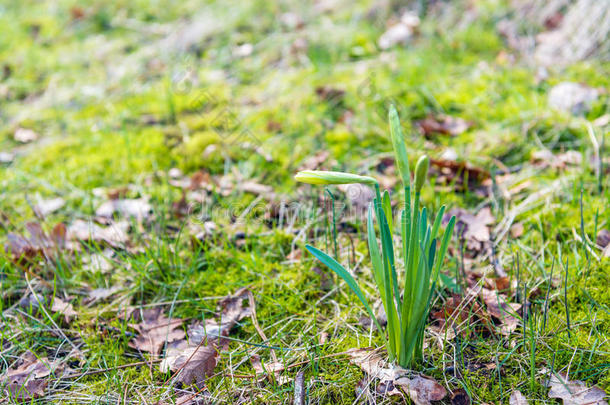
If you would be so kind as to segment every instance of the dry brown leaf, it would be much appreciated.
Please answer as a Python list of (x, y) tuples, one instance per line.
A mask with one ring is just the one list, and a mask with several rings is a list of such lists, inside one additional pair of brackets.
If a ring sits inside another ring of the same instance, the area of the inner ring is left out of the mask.
[(96, 211), (96, 216), (104, 218), (112, 218), (115, 213), (117, 213), (121, 216), (127, 218), (134, 218), (139, 221), (148, 219), (152, 213), (152, 207), (147, 198), (140, 198), (136, 199), (115, 199), (107, 201), (100, 205)]
[(246, 181), (239, 184), (238, 189), (243, 192), (251, 193), (257, 195), (262, 195), (266, 197), (271, 197), (273, 194), (273, 187), (266, 185), (260, 184), (253, 181)]
[(315, 170), (321, 167), (323, 164), (330, 156), (330, 152), (326, 150), (322, 150), (314, 155), (309, 157), (303, 161), (301, 165), (298, 170)]
[(570, 112), (575, 115), (580, 115), (587, 111), (592, 103), (598, 98), (599, 94), (598, 90), (578, 83), (570, 82), (562, 82), (552, 87), (548, 94), (548, 102), (550, 106), (559, 110)]
[(199, 345), (195, 346), (186, 344), (186, 341), (182, 341), (177, 344), (168, 347), (166, 358), (161, 362), (160, 369), (164, 372), (170, 371), (175, 372), (180, 371), (176, 376), (176, 381), (188, 385), (195, 384), (200, 390), (203, 386), (206, 378), (213, 374), (213, 371), (217, 363), (217, 358), (218, 352), (215, 344)]
[(38, 216), (43, 218), (52, 213), (62, 208), (65, 204), (65, 200), (60, 197), (56, 197), (58, 198), (54, 198), (43, 200), (39, 200), (37, 204), (33, 206), (35, 211)]
[(420, 24), (420, 20), (418, 16), (412, 12), (406, 11), (401, 17), (399, 22), (390, 26), (380, 37), (378, 41), (379, 47), (383, 50), (389, 49), (399, 44), (406, 44), (415, 34)]
[[(198, 344), (206, 338), (209, 342), (229, 335), (230, 330), (242, 319), (246, 317), (251, 316), (252, 312), (250, 306), (244, 307), (242, 302), (248, 299), (249, 290), (246, 288), (241, 288), (232, 295), (226, 297), (219, 301), (218, 308), (221, 313), (221, 321), (219, 322), (214, 319), (206, 319), (205, 325), (198, 324), (189, 328), (189, 337), (191, 342)], [(221, 347), (224, 343), (222, 338), (220, 343)]]
[(601, 229), (598, 233), (596, 237), (596, 243), (602, 248), (604, 248), (610, 245), (610, 231), (606, 229)]
[(378, 351), (372, 351), (368, 349), (355, 349), (350, 351), (351, 362), (357, 365), (367, 374), (372, 378), (378, 378), (383, 385), (388, 388), (384, 391), (389, 395), (400, 395), (398, 388), (403, 389), (416, 405), (429, 405), (433, 401), (441, 401), (447, 394), (446, 389), (430, 377), (421, 375), (415, 375), (407, 370), (397, 366), (393, 367), (389, 367), (382, 352)]
[(8, 369), (0, 379), (0, 386), (4, 386), (3, 388), (5, 396), (17, 402), (24, 402), (44, 395), (44, 391), (48, 383), (47, 377), (50, 375), (53, 365), (45, 358), (38, 359), (33, 353), (28, 351), (22, 355), (17, 365)]
[(127, 232), (129, 227), (129, 223), (125, 221), (120, 221), (112, 224), (107, 227), (103, 227), (92, 222), (88, 222), (80, 219), (73, 222), (67, 229), (68, 240), (77, 241), (104, 242), (112, 246), (117, 246), (128, 241)]
[(519, 323), (519, 319), (515, 315), (521, 308), (521, 304), (515, 303), (508, 303), (506, 296), (486, 288), (480, 288), (479, 295), (485, 304), (490, 315), (501, 321), (501, 334), (508, 335), (516, 329)]
[(467, 392), (463, 389), (459, 389), (455, 391), (454, 392), (451, 398), (451, 405), (469, 405), (471, 404), (471, 400)]
[(27, 143), (32, 142), (38, 139), (38, 134), (34, 131), (30, 129), (26, 128), (22, 128), (20, 127), (15, 130), (15, 131), (13, 136), (15, 141), (22, 143)]
[(64, 224), (57, 224), (48, 235), (38, 222), (28, 222), (25, 226), (31, 236), (29, 238), (16, 234), (11, 233), (7, 235), (8, 244), (7, 251), (11, 252), (13, 260), (29, 260), (41, 254), (46, 257), (51, 257), (53, 253), (66, 247), (66, 228)]
[(10, 163), (14, 160), (15, 156), (15, 154), (11, 152), (1, 151), (0, 152), (0, 164), (5, 164)]
[(117, 285), (110, 288), (98, 288), (90, 291), (85, 301), (88, 304), (102, 300), (104, 300), (110, 297), (117, 292), (121, 290), (121, 287)]
[(468, 190), (474, 191), (486, 197), (489, 193), (489, 186), (485, 185), (485, 181), (490, 178), (489, 172), (483, 169), (474, 166), (467, 162), (445, 159), (431, 159), (431, 174), (436, 175), (438, 184), (453, 185), (454, 189), (461, 192)]
[(608, 395), (601, 389), (595, 386), (588, 388), (584, 382), (575, 380), (573, 381), (569, 381), (566, 375), (560, 373), (551, 375), (549, 383), (550, 389), (548, 394), (549, 398), (557, 398), (562, 400), (564, 405), (608, 405), (608, 402), (603, 399)]
[(63, 314), (65, 322), (67, 323), (71, 322), (72, 319), (78, 315), (78, 313), (74, 309), (71, 303), (64, 301), (58, 297), (54, 297), (51, 309), (53, 312)]
[(524, 227), (522, 223), (519, 222), (514, 224), (510, 227), (510, 233), (512, 238), (518, 238), (523, 235), (524, 229)]
[(467, 249), (476, 253), (482, 252), (486, 248), (490, 238), (490, 232), (489, 228), (495, 221), (495, 217), (493, 216), (489, 207), (484, 207), (474, 215), (463, 209), (459, 208), (451, 209), (445, 216), (443, 220), (446, 224), (453, 214), (456, 216), (456, 228), (458, 236), (464, 239)]
[(511, 393), (509, 400), (509, 405), (528, 405), (527, 399), (526, 399), (520, 391), (516, 390)]
[(141, 316), (141, 322), (131, 325), (138, 333), (137, 337), (129, 342), (129, 346), (135, 349), (148, 352), (154, 355), (158, 354), (161, 350), (166, 342), (168, 343), (185, 338), (185, 334), (182, 329), (178, 329), (183, 323), (182, 319), (173, 318), (171, 320), (164, 315), (161, 308), (153, 308), (142, 311)]
[(572, 150), (555, 155), (548, 149), (539, 150), (532, 153), (531, 158), (532, 162), (537, 166), (541, 168), (545, 168), (564, 169), (569, 166), (580, 166), (582, 160), (582, 156), (580, 152)]
[(459, 135), (469, 129), (473, 125), (462, 118), (445, 115), (438, 115), (436, 116), (429, 116), (417, 123), (418, 126), (426, 137), (430, 137), (435, 134), (439, 134), (455, 136)]
[(261, 361), (260, 356), (255, 354), (250, 357), (250, 361), (252, 366), (257, 374), (268, 374), (273, 376), (274, 380), (278, 382), (279, 385), (282, 385), (291, 381), (292, 379), (286, 376), (281, 375), (285, 368), (284, 364), (280, 362), (265, 362), (264, 365)]

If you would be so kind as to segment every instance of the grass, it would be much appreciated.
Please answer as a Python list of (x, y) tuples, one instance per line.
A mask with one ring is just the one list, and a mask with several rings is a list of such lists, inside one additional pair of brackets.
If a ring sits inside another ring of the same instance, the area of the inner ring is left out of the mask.
[[(60, 314), (49, 315), (84, 353), (78, 358), (45, 315), (17, 305), (28, 289), (23, 268), (0, 254), (0, 371), (5, 369), (27, 350), (83, 372), (108, 368), (112, 371), (70, 379), (51, 379), (44, 402), (72, 403), (168, 400), (177, 394), (157, 367), (117, 367), (150, 359), (127, 346), (133, 332), (118, 314), (122, 309), (161, 305), (171, 316), (203, 320), (214, 313), (217, 299), (247, 285), (254, 292), (258, 320), (269, 341), (262, 341), (248, 317), (240, 322), (207, 387), (218, 402), (284, 403), (292, 394), (292, 385), (262, 384), (230, 374), (254, 374), (247, 357), (256, 352), (269, 363), (269, 346), (284, 348), (276, 354), (286, 364), (312, 360), (285, 373), (291, 377), (304, 369), (309, 403), (352, 403), (363, 372), (342, 356), (326, 357), (356, 347), (383, 346), (383, 339), (358, 323), (364, 313), (346, 289), (319, 272), (312, 257), (304, 252), (308, 242), (329, 253), (334, 251), (331, 213), (323, 190), (296, 186), (291, 175), (320, 150), (331, 151), (326, 169), (383, 174), (383, 159), (392, 149), (386, 121), (388, 104), (395, 103), (406, 129), (413, 126), (405, 146), (410, 157), (424, 153), (438, 159), (449, 147), (462, 159), (492, 172), (505, 166), (515, 170), (506, 187), (517, 192), (482, 197), (471, 190), (460, 193), (439, 184), (423, 189), (421, 199), (434, 213), (443, 205), (476, 211), (489, 204), (499, 224), (505, 217), (524, 224), (524, 234), (516, 239), (507, 234), (496, 243), (496, 253), (532, 317), (508, 337), (486, 326), (473, 314), (456, 326), (456, 338), (444, 338), (426, 329), (424, 359), (418, 369), (452, 390), (464, 388), (474, 403), (507, 403), (512, 390), (518, 389), (533, 403), (550, 403), (544, 381), (551, 371), (570, 371), (570, 376), (610, 391), (610, 306), (608, 260), (596, 260), (589, 250), (598, 230), (609, 227), (610, 186), (607, 175), (600, 181), (588, 159), (594, 152), (586, 123), (609, 113), (608, 94), (602, 94), (583, 118), (549, 109), (547, 90), (566, 79), (602, 88), (610, 87), (607, 62), (586, 61), (564, 69), (550, 68), (547, 81), (538, 82), (535, 70), (497, 55), (508, 51), (494, 28), (507, 10), (489, 1), (475, 7), (478, 19), (464, 28), (425, 19), (419, 36), (407, 47), (380, 52), (375, 43), (385, 29), (386, 18), (370, 18), (368, 3), (340, 4), (321, 16), (295, 2), (208, 3), (185, 2), (180, 5), (65, 0), (51, 5), (46, 2), (11, 2), (0, 5), (0, 21), (7, 35), (0, 36), (0, 66), (10, 66), (11, 74), (0, 82), (0, 111), (0, 149), (17, 152), (13, 163), (0, 165), (2, 243), (10, 232), (25, 233), (25, 223), (36, 218), (27, 200), (61, 196), (67, 204), (42, 222), (47, 231), (58, 222), (90, 217), (106, 197), (96, 191), (128, 186), (127, 197), (149, 196), (155, 212), (149, 223), (132, 222), (129, 247), (115, 250), (110, 271), (89, 268), (87, 259), (106, 247), (88, 245), (75, 255), (66, 253), (53, 263), (39, 260), (27, 267), (32, 288), (46, 296), (70, 296), (79, 316), (67, 325)], [(168, 171), (174, 166), (189, 174), (201, 169), (228, 180), (249, 179), (272, 186), (278, 199), (269, 202), (234, 186), (226, 195), (217, 186), (196, 209), (197, 221), (176, 215), (171, 206), (182, 197), (182, 189), (172, 186)], [(365, 219), (342, 214), (347, 198), (335, 191), (338, 260), (354, 267), (368, 300), (375, 298), (367, 252)], [(431, 306), (438, 310), (449, 297), (449, 281), (465, 292), (461, 263), (468, 272), (490, 269), (488, 258), (460, 258), (458, 238), (451, 242), (448, 273)], [(206, 13), (223, 22), (187, 49), (148, 52), (152, 46)], [(414, 121), (440, 112), (470, 120), (474, 126), (457, 137), (424, 138), (414, 129)], [(542, 147), (558, 153), (572, 149), (582, 154), (582, 163), (562, 170), (534, 166), (529, 157)], [(279, 225), (276, 208), (280, 199), (303, 205), (292, 228)], [(189, 224), (211, 219), (219, 226), (216, 236), (197, 241)], [(87, 305), (88, 289), (113, 286), (121, 288), (112, 298)], [(304, 27), (295, 31), (284, 27), (276, 15), (290, 10), (303, 16)], [(32, 128), (41, 138), (24, 146), (11, 138), (17, 127)], [(315, 93), (322, 86), (343, 90), (342, 96), (325, 98)], [(232, 51), (244, 42), (255, 45), (251, 56), (239, 57)], [(235, 141), (235, 128), (249, 130), (248, 142)], [(308, 47), (299, 52), (297, 39), (305, 39)], [(81, 7), (85, 17), (74, 19), (75, 7)], [(607, 135), (601, 156), (608, 157)], [(599, 139), (607, 128), (594, 128)], [(247, 206), (252, 209), (237, 221)]]

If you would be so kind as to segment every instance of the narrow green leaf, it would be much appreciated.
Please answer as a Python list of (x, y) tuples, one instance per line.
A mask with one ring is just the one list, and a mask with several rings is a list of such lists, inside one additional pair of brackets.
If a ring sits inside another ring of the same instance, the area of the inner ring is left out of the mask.
[(375, 316), (362, 291), (353, 277), (345, 268), (334, 259), (325, 253), (310, 245), (306, 245), (306, 249), (321, 262), (341, 277), (348, 285), (352, 291), (360, 300), (375, 323), (381, 334), (383, 332)]

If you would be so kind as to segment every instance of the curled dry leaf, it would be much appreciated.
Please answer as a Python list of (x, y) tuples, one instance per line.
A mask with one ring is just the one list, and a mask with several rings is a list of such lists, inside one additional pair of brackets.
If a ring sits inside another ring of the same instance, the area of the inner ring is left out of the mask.
[(240, 191), (263, 196), (269, 198), (273, 195), (273, 187), (266, 185), (260, 184), (253, 181), (246, 181), (239, 184), (238, 188)]
[(489, 187), (484, 185), (485, 181), (490, 178), (490, 173), (483, 169), (474, 166), (467, 162), (445, 159), (431, 159), (430, 161), (432, 174), (437, 176), (437, 184), (453, 185), (454, 189), (461, 192), (468, 190), (474, 191), (486, 197), (489, 193)]
[(169, 346), (165, 357), (160, 366), (161, 371), (165, 372), (169, 371), (176, 372), (180, 371), (176, 376), (176, 381), (186, 385), (195, 384), (198, 388), (202, 389), (206, 378), (212, 375), (217, 362), (218, 352), (215, 343), (210, 343), (206, 345), (188, 345), (185, 341), (181, 341)]
[(21, 143), (27, 143), (32, 142), (38, 139), (38, 134), (34, 131), (31, 129), (18, 127), (14, 133), (14, 140)]
[(466, 391), (467, 390), (461, 389), (459, 389), (453, 392), (451, 399), (451, 405), (470, 405), (471, 401), (470, 397)]
[(565, 169), (569, 166), (580, 166), (582, 161), (582, 156), (580, 152), (572, 150), (555, 155), (548, 149), (539, 150), (532, 153), (531, 158), (532, 162), (538, 167), (543, 168)]
[(49, 376), (53, 368), (53, 364), (49, 362), (47, 358), (38, 359), (33, 353), (28, 351), (21, 357), (16, 366), (9, 368), (4, 375), (0, 377), (0, 386), (3, 386), (4, 396), (16, 402), (26, 402), (44, 395), (44, 391), (48, 383), (47, 377)]
[(510, 233), (512, 238), (518, 238), (523, 235), (524, 229), (524, 227), (522, 223), (519, 222), (514, 224), (510, 227)]
[(45, 217), (50, 214), (62, 208), (65, 204), (65, 200), (60, 197), (56, 197), (58, 198), (54, 198), (43, 200), (39, 200), (37, 204), (33, 206), (36, 213), (39, 217)]
[(474, 215), (463, 209), (459, 208), (452, 209), (443, 217), (443, 222), (448, 222), (452, 215), (456, 216), (456, 232), (459, 237), (464, 239), (467, 249), (475, 253), (481, 252), (485, 250), (490, 239), (490, 232), (489, 228), (495, 221), (495, 217), (493, 216), (489, 207), (484, 207)]
[(281, 375), (285, 368), (284, 364), (280, 362), (261, 362), (260, 356), (255, 354), (250, 357), (250, 361), (254, 369), (257, 374), (268, 374), (272, 376), (277, 381), (280, 386), (291, 381), (289, 377)]
[(71, 303), (63, 300), (58, 297), (54, 297), (51, 309), (53, 312), (63, 314), (65, 322), (67, 323), (71, 322), (72, 319), (78, 315), (78, 314), (74, 309)]
[(501, 334), (508, 335), (516, 329), (519, 323), (519, 319), (515, 315), (521, 308), (521, 304), (515, 303), (509, 303), (505, 295), (498, 293), (495, 291), (482, 287), (479, 292), (479, 295), (485, 304), (490, 315), (499, 320), (500, 322)]
[(129, 342), (129, 346), (138, 350), (148, 352), (154, 355), (158, 354), (161, 350), (166, 342), (170, 343), (184, 338), (185, 334), (183, 330), (179, 329), (184, 320), (175, 318), (171, 319), (167, 318), (162, 312), (162, 308), (147, 309), (141, 312), (141, 321), (137, 324), (130, 325), (138, 332), (138, 336), (133, 341)]
[(322, 150), (314, 155), (309, 157), (303, 161), (301, 165), (298, 170), (300, 171), (307, 170), (315, 170), (321, 167), (326, 161), (330, 156), (330, 152), (326, 150)]
[(548, 396), (551, 398), (558, 398), (562, 400), (564, 405), (608, 405), (608, 402), (604, 400), (607, 396), (605, 391), (595, 386), (588, 388), (584, 382), (575, 380), (570, 382), (565, 374), (560, 373), (551, 375), (549, 383), (550, 388)]
[(127, 218), (134, 218), (139, 221), (148, 219), (152, 213), (152, 207), (147, 198), (139, 198), (137, 199), (116, 199), (104, 202), (96, 211), (96, 215), (103, 218), (112, 218), (115, 213), (117, 213), (121, 216)]
[(411, 12), (405, 12), (402, 16), (399, 22), (389, 27), (378, 40), (378, 44), (381, 49), (385, 50), (400, 44), (406, 44), (414, 35), (420, 23), (420, 20), (418, 16)]
[(403, 389), (416, 405), (429, 405), (433, 401), (439, 401), (443, 399), (447, 393), (446, 389), (430, 377), (422, 375), (416, 375), (400, 367), (389, 367), (385, 360), (382, 352), (365, 349), (355, 349), (350, 351), (351, 362), (357, 365), (367, 374), (372, 378), (378, 378), (383, 385), (388, 388), (384, 391), (389, 395), (401, 395), (398, 388)]
[(527, 399), (525, 397), (520, 391), (516, 390), (511, 393), (509, 400), (509, 405), (528, 405)]
[(68, 239), (75, 241), (104, 242), (112, 246), (117, 246), (121, 244), (126, 243), (128, 239), (127, 235), (127, 231), (129, 228), (129, 223), (125, 221), (120, 221), (112, 224), (106, 227), (103, 227), (92, 222), (88, 222), (83, 220), (76, 220), (68, 227), (67, 231)]
[(39, 223), (35, 222), (30, 222), (25, 225), (31, 237), (26, 237), (16, 234), (11, 233), (7, 235), (8, 245), (6, 250), (11, 252), (13, 260), (29, 260), (41, 254), (45, 257), (51, 257), (53, 253), (66, 247), (66, 229), (65, 225), (61, 223), (56, 225), (49, 234), (44, 231)]
[(439, 134), (455, 136), (459, 135), (469, 129), (472, 125), (471, 123), (461, 118), (444, 115), (438, 115), (436, 116), (429, 116), (417, 123), (417, 124), (425, 136), (429, 137), (435, 134)]
[(598, 232), (598, 233), (596, 237), (596, 243), (602, 248), (604, 248), (610, 245), (610, 231), (607, 229), (603, 229)]
[(246, 317), (251, 316), (252, 312), (251, 307), (243, 307), (243, 301), (247, 299), (250, 292), (247, 288), (241, 288), (232, 295), (226, 297), (219, 301), (218, 306), (221, 313), (221, 321), (219, 322), (213, 319), (207, 319), (204, 325), (195, 325), (189, 329), (189, 336), (193, 342), (198, 343), (207, 338), (208, 340), (215, 339), (228, 335), (231, 329), (241, 320)]
[(570, 82), (563, 82), (556, 85), (549, 91), (548, 98), (549, 107), (550, 106), (559, 110), (570, 112), (575, 115), (580, 115), (587, 111), (592, 103), (598, 98), (599, 92), (595, 89), (578, 83)]
[(104, 300), (110, 297), (122, 289), (117, 285), (110, 288), (99, 288), (91, 290), (88, 295), (85, 301), (88, 305), (98, 301)]

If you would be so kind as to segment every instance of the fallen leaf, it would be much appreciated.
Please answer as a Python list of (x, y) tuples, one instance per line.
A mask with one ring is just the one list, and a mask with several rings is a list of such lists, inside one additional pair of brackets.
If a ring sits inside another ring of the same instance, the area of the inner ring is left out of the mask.
[(12, 382), (7, 384), (4, 388), (4, 393), (7, 398), (19, 403), (24, 402), (30, 402), (30, 400), (44, 396), (44, 392), (48, 384), (48, 380), (44, 379), (36, 379), (34, 380), (29, 380), (17, 383)]
[(253, 181), (246, 181), (238, 184), (238, 189), (243, 192), (251, 193), (257, 195), (262, 195), (268, 197), (273, 196), (273, 187), (266, 185), (260, 184)]
[(417, 124), (425, 136), (429, 137), (435, 134), (439, 134), (455, 136), (459, 135), (469, 129), (473, 125), (462, 118), (445, 115), (438, 115), (436, 116), (429, 116), (417, 123)]
[(316, 95), (325, 101), (330, 102), (334, 102), (338, 103), (341, 102), (345, 94), (345, 90), (334, 88), (330, 86), (320, 86), (315, 89)]
[(467, 392), (463, 389), (459, 389), (455, 391), (454, 392), (451, 398), (451, 404), (454, 405), (469, 405), (471, 404), (471, 400)]
[(65, 239), (66, 229), (64, 224), (57, 224), (52, 230), (50, 234), (47, 234), (39, 223), (35, 222), (28, 222), (25, 226), (31, 236), (27, 237), (12, 233), (7, 234), (8, 245), (6, 250), (10, 252), (14, 261), (26, 260), (30, 260), (41, 254), (46, 258), (51, 258), (55, 252), (66, 247)]
[(85, 301), (86, 304), (90, 304), (99, 301), (104, 300), (110, 297), (122, 289), (120, 286), (115, 286), (110, 288), (98, 288), (90, 291)]
[(610, 231), (607, 229), (603, 229), (598, 232), (598, 233), (596, 237), (596, 243), (602, 248), (603, 248), (607, 247), (610, 243)]
[(15, 156), (14, 153), (4, 151), (0, 151), (0, 163), (5, 164), (10, 163), (14, 160)]
[(518, 238), (523, 235), (524, 229), (524, 228), (523, 224), (519, 222), (514, 224), (510, 227), (510, 233), (512, 238)]
[(378, 41), (378, 45), (383, 51), (399, 44), (406, 44), (413, 36), (420, 23), (419, 17), (415, 14), (411, 12), (407, 12), (402, 15), (400, 22), (389, 27), (381, 36)]
[(330, 152), (326, 150), (322, 150), (312, 156), (310, 156), (304, 160), (298, 170), (300, 171), (305, 170), (315, 170), (321, 167), (326, 160), (330, 157)]
[(26, 128), (22, 128), (20, 127), (15, 130), (13, 137), (15, 141), (22, 143), (27, 143), (32, 142), (38, 139), (38, 134), (34, 131), (30, 129)]
[(560, 170), (570, 166), (580, 166), (582, 159), (581, 153), (577, 151), (568, 151), (555, 155), (548, 149), (534, 151), (531, 156), (532, 163), (541, 168), (545, 168), (549, 167)]
[(466, 248), (471, 251), (477, 253), (484, 251), (487, 247), (490, 240), (490, 231), (489, 227), (495, 222), (495, 218), (491, 212), (490, 207), (484, 207), (474, 215), (463, 209), (459, 208), (452, 209), (443, 217), (443, 222), (448, 222), (452, 215), (456, 216), (456, 234), (465, 241)]
[(68, 239), (75, 241), (105, 242), (112, 246), (117, 246), (128, 241), (127, 232), (130, 223), (123, 221), (113, 223), (107, 227), (100, 226), (92, 222), (85, 221), (80, 219), (73, 222), (67, 229), (67, 233)]
[(549, 91), (548, 98), (548, 103), (550, 107), (569, 112), (575, 115), (580, 115), (588, 111), (592, 103), (598, 98), (599, 92), (595, 89), (578, 83), (568, 82), (563, 82), (556, 85)]
[(560, 373), (558, 374), (553, 374), (549, 380), (550, 389), (548, 394), (549, 398), (557, 398), (562, 400), (564, 405), (608, 405), (608, 402), (603, 399), (607, 396), (605, 391), (595, 386), (588, 388), (584, 382), (575, 380), (570, 382), (565, 374)]
[(284, 364), (280, 362), (265, 362), (264, 365), (261, 361), (260, 356), (255, 354), (250, 357), (250, 361), (254, 369), (257, 374), (267, 374), (271, 375), (278, 384), (282, 385), (292, 380), (286, 376), (281, 375), (285, 368)]
[(452, 185), (456, 191), (464, 191), (469, 190), (477, 192), (485, 196), (489, 194), (489, 187), (484, 185), (485, 181), (490, 178), (489, 172), (483, 169), (474, 166), (467, 162), (444, 159), (430, 159), (431, 169), (431, 173), (437, 176), (437, 184)]
[(433, 401), (441, 401), (447, 394), (446, 389), (430, 377), (421, 375), (415, 375), (407, 370), (397, 366), (393, 367), (389, 367), (381, 351), (372, 351), (368, 349), (354, 349), (349, 352), (350, 361), (358, 366), (367, 374), (372, 378), (377, 378), (388, 388), (384, 391), (389, 395), (400, 395), (398, 388), (403, 389), (416, 405), (429, 405)]
[(249, 306), (244, 307), (242, 302), (248, 298), (249, 290), (246, 288), (241, 288), (232, 295), (226, 297), (219, 301), (218, 306), (221, 313), (221, 321), (219, 322), (213, 319), (206, 319), (205, 325), (195, 325), (189, 329), (189, 336), (192, 342), (198, 343), (205, 339), (217, 339), (228, 335), (231, 329), (242, 319), (251, 315), (252, 311)]
[(147, 198), (140, 198), (136, 199), (117, 199), (108, 201), (99, 206), (96, 212), (97, 216), (105, 218), (112, 218), (115, 213), (127, 218), (132, 217), (139, 221), (148, 219), (152, 213), (152, 207)]
[(51, 309), (53, 312), (63, 314), (65, 322), (67, 323), (71, 322), (72, 319), (78, 315), (74, 309), (71, 303), (64, 301), (58, 297), (54, 297)]
[(526, 399), (520, 391), (516, 390), (511, 393), (509, 400), (509, 405), (528, 405), (527, 399)]
[(40, 200), (34, 207), (35, 212), (36, 210), (37, 215), (43, 218), (52, 213), (62, 208), (65, 204), (65, 200), (60, 197), (44, 200)]
[(144, 309), (141, 313), (141, 322), (131, 325), (138, 333), (137, 337), (129, 342), (129, 346), (135, 349), (151, 353), (154, 355), (159, 354), (165, 343), (168, 343), (185, 338), (185, 334), (183, 330), (179, 329), (183, 322), (183, 319), (173, 318), (171, 320), (164, 315), (161, 308)]
[(4, 394), (9, 398), (17, 402), (24, 402), (44, 395), (44, 391), (48, 383), (47, 377), (49, 376), (53, 368), (53, 364), (49, 362), (47, 358), (38, 359), (32, 352), (28, 351), (21, 356), (16, 365), (8, 369), (0, 379), (0, 386), (3, 386)]
[(218, 350), (213, 342), (206, 345), (188, 345), (184, 340), (177, 345), (173, 347), (169, 346), (166, 356), (160, 366), (161, 371), (165, 372), (169, 371), (176, 372), (180, 371), (175, 377), (177, 382), (187, 385), (195, 384), (198, 388), (202, 389), (206, 378), (213, 374), (213, 371), (217, 363)]
[(519, 323), (519, 319), (515, 315), (521, 308), (521, 304), (515, 303), (508, 303), (506, 296), (486, 288), (480, 288), (479, 295), (485, 304), (489, 314), (500, 321), (501, 334), (508, 335), (516, 329)]

